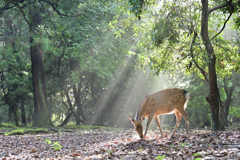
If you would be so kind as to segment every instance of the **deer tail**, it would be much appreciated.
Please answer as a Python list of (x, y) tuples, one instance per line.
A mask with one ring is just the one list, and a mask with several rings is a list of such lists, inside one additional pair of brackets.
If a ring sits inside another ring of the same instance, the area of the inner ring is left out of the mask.
[(187, 103), (190, 98), (190, 93), (185, 90), (184, 89), (185, 100), (186, 100), (184, 105), (184, 109), (188, 108), (187, 107)]

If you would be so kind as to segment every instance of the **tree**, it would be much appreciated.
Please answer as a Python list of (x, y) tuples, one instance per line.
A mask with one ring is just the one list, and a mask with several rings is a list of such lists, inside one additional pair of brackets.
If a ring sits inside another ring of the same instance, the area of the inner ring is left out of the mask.
[[(221, 96), (220, 101), (220, 118), (224, 126), (228, 126), (229, 118), (229, 110), (232, 103), (237, 103), (238, 101), (239, 92), (238, 88), (239, 84), (239, 74), (233, 71), (233, 74), (229, 77), (224, 77), (223, 80), (219, 80), (219, 87), (221, 91), (219, 92), (223, 94), (219, 95)], [(234, 106), (231, 107), (234, 108)]]
[[(30, 73), (30, 66), (27, 62), (29, 61), (28, 55), (25, 52), (26, 46), (20, 44), (25, 44), (24, 38), (19, 35), (24, 34), (24, 30), (25, 26), (22, 23), (20, 16), (13, 16), (17, 13), (14, 11), (7, 11), (6, 13), (2, 13), (1, 18), (1, 28), (0, 32), (1, 34), (0, 45), (1, 43), (0, 51), (0, 55), (1, 59), (0, 64), (1, 78), (0, 82), (1, 88), (1, 102), (9, 107), (9, 117), (10, 121), (14, 116), (15, 125), (19, 125), (21, 119), (22, 125), (26, 125), (27, 107), (28, 99), (32, 96), (29, 94), (30, 90), (30, 84), (29, 80), (30, 76), (29, 71)], [(7, 113), (6, 111), (2, 113)]]
[(41, 21), (42, 17), (40, 13), (40, 9), (36, 4), (32, 4), (32, 6), (29, 6), (29, 10), (30, 24), (29, 22), (30, 28), (30, 53), (32, 65), (32, 83), (33, 87), (34, 103), (34, 120), (33, 125), (38, 127), (51, 125), (50, 114), (50, 112), (48, 104), (46, 88), (45, 76), (44, 57), (44, 53), (42, 49), (41, 48), (41, 42), (38, 42), (37, 38), (33, 36), (37, 34), (38, 26), (42, 25)]
[[(224, 29), (226, 24), (230, 18), (233, 12), (236, 12), (232, 0), (223, 3), (219, 2), (211, 3), (210, 8), (208, 0), (202, 0), (200, 5), (198, 1), (194, 1), (183, 3), (180, 1), (169, 2), (163, 1), (160, 11), (151, 15), (156, 16), (154, 24), (150, 18), (149, 18), (143, 22), (153, 25), (152, 29), (147, 28), (148, 34), (147, 42), (141, 42), (140, 47), (144, 52), (146, 50), (151, 51), (149, 55), (145, 53), (140, 56), (143, 60), (140, 62), (146, 66), (149, 66), (158, 73), (162, 70), (174, 71), (177, 67), (184, 68), (187, 73), (199, 72), (204, 79), (208, 82), (209, 88), (209, 94), (206, 99), (210, 106), (212, 122), (212, 129), (215, 130), (223, 129), (219, 117), (220, 96), (217, 81), (217, 70), (227, 70), (231, 72), (233, 63), (227, 60), (228, 67), (220, 68), (216, 68), (216, 64), (221, 63), (222, 52), (216, 53), (213, 48), (217, 48), (221, 45), (222, 39), (218, 36)], [(139, 18), (144, 11), (148, 10), (147, 6), (153, 4), (155, 1), (145, 0), (139, 0), (135, 1), (129, 0), (131, 7), (131, 11)], [(221, 14), (220, 9), (228, 8), (230, 12), (229, 16), (224, 20), (217, 22), (219, 26), (222, 24), (222, 28), (220, 31), (212, 30), (213, 25), (209, 28), (210, 13), (214, 17), (219, 17)], [(228, 58), (234, 61), (232, 57), (237, 55), (236, 49), (235, 52), (232, 48), (231, 51), (226, 51), (230, 55)], [(200, 12), (202, 18), (199, 24)], [(202, 45), (204, 45), (205, 50), (203, 50)], [(199, 34), (199, 30), (201, 30), (201, 34)], [(199, 39), (199, 35), (201, 35), (201, 39)], [(229, 75), (228, 73), (223, 76)], [(215, 15), (214, 12), (218, 12)]]
[[(67, 16), (72, 16), (69, 14), (73, 14), (73, 11), (68, 6), (76, 6), (76, 7), (72, 9), (76, 9), (77, 5), (72, 5), (76, 2), (70, 2), (66, 3), (62, 2), (52, 2), (43, 0), (35, 1), (28, 1), (23, 0), (23, 1), (3, 1), (3, 7), (0, 8), (0, 15), (5, 11), (10, 10), (17, 10), (22, 16), (29, 28), (30, 37), (30, 52), (32, 68), (32, 81), (34, 100), (34, 125), (39, 127), (41, 126), (52, 125), (50, 117), (50, 111), (48, 103), (45, 78), (44, 57), (44, 43), (43, 41), (44, 37), (41, 37), (40, 34), (41, 27), (47, 26), (49, 23), (43, 22), (44, 15), (47, 16), (50, 14), (46, 8), (55, 12), (62, 17)], [(74, 15), (75, 16), (85, 16), (82, 14)], [(59, 11), (63, 9), (63, 12)], [(28, 9), (29, 12), (25, 11)], [(60, 4), (64, 3), (64, 5)]]
[[(114, 2), (96, 1), (94, 4), (93, 1), (85, 1), (80, 9), (85, 11), (87, 17), (71, 17), (53, 18), (52, 20), (57, 23), (51, 31), (42, 29), (42, 36), (46, 37), (49, 41), (49, 47), (45, 55), (47, 60), (46, 63), (46, 81), (52, 82), (48, 89), (50, 94), (48, 97), (53, 97), (50, 99), (56, 99), (60, 97), (62, 101), (62, 106), (66, 108), (62, 109), (66, 115), (66, 119), (69, 119), (69, 116), (73, 116), (77, 125), (84, 123), (90, 123), (95, 119), (102, 119), (107, 112), (103, 112), (101, 116), (96, 117), (100, 108), (99, 103), (100, 99), (109, 98), (106, 93), (111, 91), (112, 87), (107, 87), (113, 85), (117, 81), (115, 72), (118, 70), (119, 66), (123, 67), (128, 65), (127, 63), (129, 58), (128, 54), (128, 50), (131, 46), (129, 42), (133, 42), (130, 32), (128, 36), (122, 38), (116, 37), (114, 28), (110, 28), (108, 24), (116, 14)], [(56, 109), (60, 110), (60, 104), (58, 101), (53, 109), (56, 114)], [(114, 107), (110, 105), (104, 105), (103, 109), (109, 107)], [(114, 96), (120, 93), (119, 92), (115, 92)], [(125, 17), (121, 17), (122, 20)]]

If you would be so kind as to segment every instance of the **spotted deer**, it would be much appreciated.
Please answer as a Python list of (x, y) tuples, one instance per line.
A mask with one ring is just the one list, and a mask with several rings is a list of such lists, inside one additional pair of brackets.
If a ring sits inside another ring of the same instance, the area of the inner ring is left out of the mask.
[[(147, 132), (150, 125), (154, 117), (161, 133), (161, 137), (163, 137), (163, 133), (161, 127), (159, 117), (160, 114), (166, 114), (174, 112), (176, 116), (176, 123), (174, 129), (171, 134), (170, 137), (171, 139), (174, 134), (176, 130), (179, 125), (182, 118), (181, 115), (184, 117), (188, 135), (189, 135), (189, 120), (188, 115), (185, 111), (186, 107), (187, 107), (187, 103), (190, 97), (190, 94), (186, 91), (182, 89), (176, 88), (172, 88), (168, 89), (165, 89), (150, 95), (147, 95), (140, 106), (136, 115), (135, 120), (128, 117), (128, 118), (132, 124), (133, 124), (135, 129), (140, 137), (141, 138), (146, 137)], [(146, 127), (144, 137), (143, 134), (143, 127), (142, 122), (145, 118), (146, 117), (148, 119)]]

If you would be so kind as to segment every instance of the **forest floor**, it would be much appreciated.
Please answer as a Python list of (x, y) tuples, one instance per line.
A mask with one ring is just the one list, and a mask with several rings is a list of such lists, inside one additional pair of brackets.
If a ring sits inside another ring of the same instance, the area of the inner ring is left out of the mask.
[[(112, 130), (103, 129), (91, 130), (72, 130), (72, 132), (59, 132), (30, 134), (14, 135), (0, 135), (0, 159), (6, 160), (9, 159), (125, 159), (129, 160), (142, 159), (191, 159), (195, 160), (204, 159), (240, 159), (240, 126), (223, 131), (215, 132), (206, 129), (198, 130), (191, 130), (191, 134), (187, 137), (185, 132), (179, 128), (174, 137), (170, 140), (169, 138), (170, 130), (164, 131), (164, 138), (159, 138), (160, 132), (157, 130), (150, 130), (145, 139), (139, 139), (138, 135), (133, 129), (127, 130), (122, 129)], [(4, 133), (4, 130), (0, 130), (1, 133)]]

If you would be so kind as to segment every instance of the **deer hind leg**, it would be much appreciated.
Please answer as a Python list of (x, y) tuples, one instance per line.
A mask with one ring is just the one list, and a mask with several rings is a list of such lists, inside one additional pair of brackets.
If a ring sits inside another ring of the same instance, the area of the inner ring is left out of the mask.
[(163, 134), (160, 123), (159, 116), (157, 115), (156, 114), (155, 119), (157, 124), (159, 128), (161, 135), (162, 139), (163, 138)]
[(153, 115), (149, 115), (146, 128), (145, 132), (144, 136), (145, 134), (145, 138), (147, 133), (147, 132), (150, 125), (153, 119)]
[(181, 118), (181, 113), (179, 111), (175, 110), (174, 112), (176, 116), (176, 122), (173, 132), (172, 130), (172, 135), (171, 133), (170, 137), (171, 139), (174, 134), (181, 121), (182, 117)]
[(184, 109), (180, 109), (179, 111), (183, 116), (185, 120), (186, 128), (187, 126), (187, 132), (189, 136), (189, 119), (188, 115), (185, 111)]

